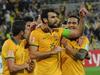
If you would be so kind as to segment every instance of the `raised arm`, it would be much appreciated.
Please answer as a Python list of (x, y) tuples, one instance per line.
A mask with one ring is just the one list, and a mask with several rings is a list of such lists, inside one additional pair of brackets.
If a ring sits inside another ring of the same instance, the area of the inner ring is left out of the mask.
[(79, 29), (74, 29), (72, 30), (68, 29), (64, 29), (62, 33), (62, 36), (67, 38), (70, 39), (76, 38), (82, 35), (82, 34), (84, 30), (84, 18), (88, 13), (87, 9), (83, 6), (85, 5), (82, 5), (80, 8), (79, 15), (80, 13), (79, 24)]

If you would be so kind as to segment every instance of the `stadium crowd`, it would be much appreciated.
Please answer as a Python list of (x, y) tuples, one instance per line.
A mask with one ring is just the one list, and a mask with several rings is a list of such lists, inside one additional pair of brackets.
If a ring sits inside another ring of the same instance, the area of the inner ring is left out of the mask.
[[(67, 10), (68, 7), (66, 7), (67, 2), (64, 0), (63, 1), (61, 5), (54, 4), (60, 7), (54, 8), (52, 10), (52, 4), (49, 3), (55, 2), (55, 0), (51, 0), (51, 2), (48, 1), (50, 0), (0, 0), (0, 51), (2, 52), (3, 70), (3, 74), (6, 75), (15, 75), (13, 74), (20, 75), (18, 74), (27, 75), (55, 75), (65, 75), (69, 74), (70, 75), (72, 74), (77, 75), (77, 74), (81, 75), (85, 75), (84, 67), (83, 66), (82, 61), (85, 59), (90, 59), (89, 55), (88, 50), (100, 49), (100, 45), (99, 47), (100, 41), (100, 15), (98, 6), (94, 6), (97, 5), (90, 2), (85, 2), (79, 3), (75, 10)], [(71, 2), (69, 0), (69, 3), (74, 3), (76, 2), (74, 0)], [(78, 4), (78, 0), (76, 1)], [(60, 2), (60, 1), (61, 0), (57, 1)]]
[[(41, 0), (1, 0), (0, 3), (0, 49), (1, 49), (3, 42), (7, 37), (7, 34), (11, 32), (11, 28), (13, 23), (15, 19), (23, 18), (27, 16), (29, 16), (33, 18), (33, 20), (36, 20), (41, 13), (41, 10), (46, 8), (50, 8), (47, 3), (51, 3), (47, 1), (42, 2), (44, 1)], [(84, 32), (88, 37), (91, 42), (90, 47), (90, 49), (93, 49), (100, 48), (99, 46), (100, 34), (100, 13), (98, 13), (100, 10), (96, 5), (92, 5), (92, 4), (87, 2), (86, 5), (86, 6), (88, 9), (92, 14), (91, 16), (85, 18), (85, 32)], [(63, 4), (57, 9), (56, 9), (60, 14), (61, 19), (65, 19), (63, 21), (63, 23), (66, 23), (67, 21), (67, 16), (74, 12), (75, 13), (79, 13), (77, 12), (79, 8), (75, 10), (71, 10), (70, 12), (70, 10), (66, 10), (66, 8)], [(52, 1), (51, 2), (55, 2), (54, 0)], [(72, 1), (71, 3), (73, 3)], [(67, 11), (67, 13), (65, 12)], [(70, 4), (70, 1), (69, 2)]]

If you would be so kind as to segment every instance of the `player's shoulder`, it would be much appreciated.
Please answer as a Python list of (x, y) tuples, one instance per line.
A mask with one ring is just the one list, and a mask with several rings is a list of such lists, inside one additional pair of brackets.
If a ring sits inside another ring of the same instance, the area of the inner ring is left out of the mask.
[(81, 38), (87, 42), (89, 43), (89, 40), (87, 36), (83, 35)]
[(8, 40), (5, 40), (4, 44), (11, 44), (12, 42), (12, 40), (10, 39), (6, 39)]
[(34, 34), (32, 33), (36, 34), (41, 33), (41, 28), (38, 28), (34, 30), (30, 33)]
[(60, 27), (58, 29), (57, 27), (57, 32), (62, 33), (64, 29), (65, 28)]
[(84, 35), (80, 38), (82, 38), (88, 40), (88, 37)]
[(8, 40), (4, 40), (6, 41), (4, 42), (2, 47), (2, 51), (11, 46), (13, 43), (11, 39), (6, 39)]
[(64, 30), (64, 28), (60, 27), (57, 29), (61, 31), (62, 30)]

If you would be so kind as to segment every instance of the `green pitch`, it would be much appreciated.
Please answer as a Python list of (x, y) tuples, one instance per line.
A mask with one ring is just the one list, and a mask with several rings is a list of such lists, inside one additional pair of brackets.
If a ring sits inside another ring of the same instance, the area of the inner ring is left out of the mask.
[(100, 75), (100, 67), (92, 67), (88, 68), (85, 68), (86, 72), (86, 75)]

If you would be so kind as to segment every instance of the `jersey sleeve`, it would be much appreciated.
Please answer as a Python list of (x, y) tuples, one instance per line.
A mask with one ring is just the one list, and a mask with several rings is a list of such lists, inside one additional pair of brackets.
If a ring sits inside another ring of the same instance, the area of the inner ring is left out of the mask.
[(8, 42), (5, 42), (2, 48), (2, 54), (5, 59), (10, 58), (14, 58), (15, 57), (14, 52), (14, 50), (9, 46), (11, 45), (10, 41), (6, 41)]
[(34, 46), (38, 46), (39, 45), (38, 42), (39, 34), (38, 36), (39, 33), (35, 31), (32, 31), (30, 35), (29, 41), (29, 45)]
[(89, 41), (87, 37), (84, 37), (84, 38), (81, 48), (82, 48), (88, 51), (89, 49)]

